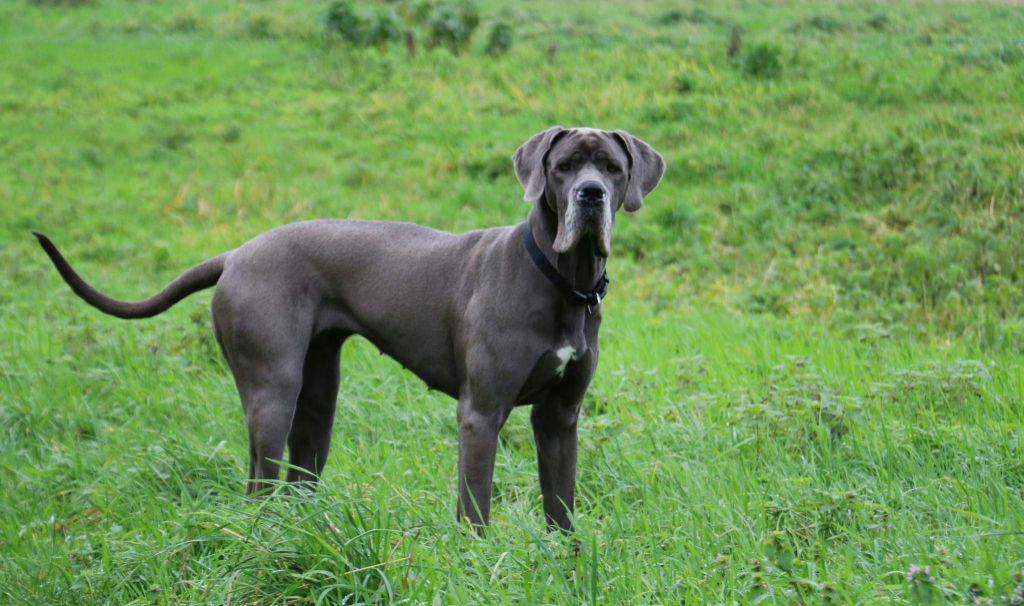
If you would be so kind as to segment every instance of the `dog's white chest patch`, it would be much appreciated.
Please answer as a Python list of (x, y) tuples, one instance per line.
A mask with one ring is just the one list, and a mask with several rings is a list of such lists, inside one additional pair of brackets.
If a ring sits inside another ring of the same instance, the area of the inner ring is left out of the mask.
[(555, 352), (560, 364), (556, 369), (556, 374), (561, 378), (564, 374), (569, 362), (574, 356), (576, 352), (575, 348), (571, 346), (564, 346)]

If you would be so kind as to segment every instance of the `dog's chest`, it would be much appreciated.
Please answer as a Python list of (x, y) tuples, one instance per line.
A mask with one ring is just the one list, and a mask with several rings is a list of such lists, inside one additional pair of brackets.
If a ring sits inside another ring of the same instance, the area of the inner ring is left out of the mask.
[(576, 348), (570, 345), (566, 345), (559, 348), (554, 352), (558, 363), (555, 369), (555, 377), (559, 379), (563, 378), (566, 370), (570, 362), (577, 359), (576, 352)]
[(565, 345), (543, 351), (536, 360), (531, 370), (519, 391), (518, 403), (530, 403), (532, 397), (545, 390), (556, 386), (563, 381), (568, 373), (572, 371), (573, 365), (579, 362), (581, 355), (576, 348), (570, 345)]
[(523, 339), (529, 345), (527, 351), (522, 351), (519, 363), (523, 369), (528, 369), (517, 393), (517, 403), (533, 403), (532, 399), (549, 390), (559, 390), (570, 381), (574, 385), (578, 384), (584, 388), (589, 381), (579, 374), (579, 364), (586, 364), (587, 355), (592, 345), (596, 345), (601, 312), (587, 313), (584, 308), (568, 307), (553, 315), (549, 309), (534, 309), (530, 319), (529, 339)]

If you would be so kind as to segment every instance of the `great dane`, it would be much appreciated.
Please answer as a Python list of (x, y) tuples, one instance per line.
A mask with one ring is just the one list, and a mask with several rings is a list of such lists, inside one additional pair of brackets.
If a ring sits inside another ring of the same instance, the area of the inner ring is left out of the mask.
[(362, 335), (434, 388), (456, 399), (459, 434), (458, 517), (481, 526), (488, 523), (498, 432), (515, 406), (530, 403), (545, 516), (549, 525), (569, 530), (574, 503), (577, 450), (577, 421), (583, 397), (597, 366), (601, 303), (607, 284), (605, 268), (616, 210), (636, 211), (662, 178), (665, 162), (648, 144), (622, 131), (554, 127), (533, 136), (514, 154), (514, 170), (533, 207), (524, 223), (455, 235), (412, 224), (346, 220), (318, 220), (285, 225), (189, 269), (158, 294), (136, 303), (112, 299), (83, 281), (45, 235), (35, 234), (66, 283), (87, 303), (108, 314), (131, 320), (158, 315), (191, 293), (216, 286), (212, 302), (213, 329), (240, 392), (250, 438), (248, 494), (260, 494), (277, 476), (286, 445), (289, 451), (288, 481), (316, 481), (327, 459), (339, 386), (341, 346), (352, 335)]

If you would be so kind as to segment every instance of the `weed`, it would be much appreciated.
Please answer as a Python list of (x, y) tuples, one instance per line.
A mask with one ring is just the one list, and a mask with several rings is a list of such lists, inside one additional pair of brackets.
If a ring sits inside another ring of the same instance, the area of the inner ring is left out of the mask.
[(742, 72), (749, 76), (764, 79), (776, 79), (781, 77), (783, 69), (781, 56), (782, 52), (779, 46), (766, 42), (758, 42), (750, 47), (742, 57), (739, 62)]
[(488, 38), (486, 49), (487, 53), (494, 56), (507, 53), (510, 49), (514, 40), (514, 30), (511, 25), (503, 21), (497, 21), (492, 26)]
[(906, 403), (919, 402), (928, 406), (949, 410), (959, 411), (982, 398), (988, 383), (993, 379), (991, 373), (984, 363), (974, 360), (959, 360), (946, 364), (936, 364), (920, 369), (910, 369), (894, 371), (890, 374), (889, 381), (878, 385), (875, 392), (887, 400)]
[(61, 6), (76, 7), (87, 6), (96, 4), (98, 0), (30, 0), (32, 4), (43, 6)]
[(456, 54), (462, 52), (470, 43), (472, 36), (480, 21), (479, 13), (475, 5), (467, 2), (457, 4), (443, 3), (437, 6), (426, 21), (426, 26), (429, 32), (428, 45), (432, 47), (444, 47)]
[(865, 23), (870, 29), (881, 32), (886, 31), (892, 27), (892, 22), (887, 14), (879, 12), (871, 15), (865, 22)]
[(358, 45), (364, 43), (366, 39), (364, 19), (356, 11), (351, 1), (347, 0), (337, 0), (330, 5), (324, 19), (327, 32), (339, 35), (349, 43)]
[(192, 33), (201, 29), (203, 25), (202, 19), (200, 17), (192, 6), (188, 6), (172, 17), (168, 23), (168, 27), (171, 31), (178, 32)]
[(835, 16), (818, 14), (807, 17), (790, 27), (790, 31), (797, 32), (811, 31), (833, 35), (846, 29), (846, 24)]
[[(403, 39), (409, 56), (415, 56), (416, 27), (426, 28), (428, 47), (443, 47), (458, 55), (467, 48), (480, 21), (479, 14), (475, 4), (467, 1), (459, 4), (443, 3), (400, 3), (393, 6), (387, 5), (374, 6), (370, 11), (358, 10), (350, 0), (338, 0), (330, 5), (324, 19), (325, 28), (330, 35), (337, 35), (350, 44), (356, 46), (375, 46), (382, 50), (390, 44)], [(499, 21), (492, 28), (486, 51), (493, 55), (506, 52), (511, 47), (513, 30), (510, 25)]]
[(704, 24), (718, 24), (723, 23), (721, 19), (713, 15), (703, 8), (698, 7), (685, 11), (677, 9), (670, 10), (663, 13), (658, 16), (657, 21), (660, 25), (667, 26), (677, 25), (681, 23)]
[(836, 392), (815, 367), (806, 360), (794, 358), (772, 368), (761, 391), (732, 395), (737, 402), (729, 412), (734, 423), (762, 436), (767, 441), (775, 442), (799, 450), (813, 450), (821, 446), (821, 441), (836, 441), (846, 435), (856, 420), (862, 406), (862, 401)]
[(364, 35), (364, 40), (366, 44), (382, 47), (387, 44), (401, 39), (404, 28), (403, 23), (398, 14), (392, 7), (384, 6), (377, 8), (368, 21)]
[(273, 18), (267, 14), (255, 14), (249, 18), (246, 24), (246, 32), (251, 36), (255, 38), (272, 38), (276, 35)]

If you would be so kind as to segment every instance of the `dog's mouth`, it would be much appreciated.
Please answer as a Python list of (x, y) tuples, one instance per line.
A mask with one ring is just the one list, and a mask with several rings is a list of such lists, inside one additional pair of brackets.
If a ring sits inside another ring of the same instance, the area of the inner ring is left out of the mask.
[(598, 256), (605, 257), (610, 256), (612, 219), (610, 206), (607, 200), (603, 200), (598, 204), (587, 204), (571, 203), (566, 206), (564, 212), (560, 214), (558, 224), (558, 231), (552, 247), (554, 251), (560, 254), (564, 254), (574, 249), (583, 237), (592, 238), (594, 246), (592, 248)]

